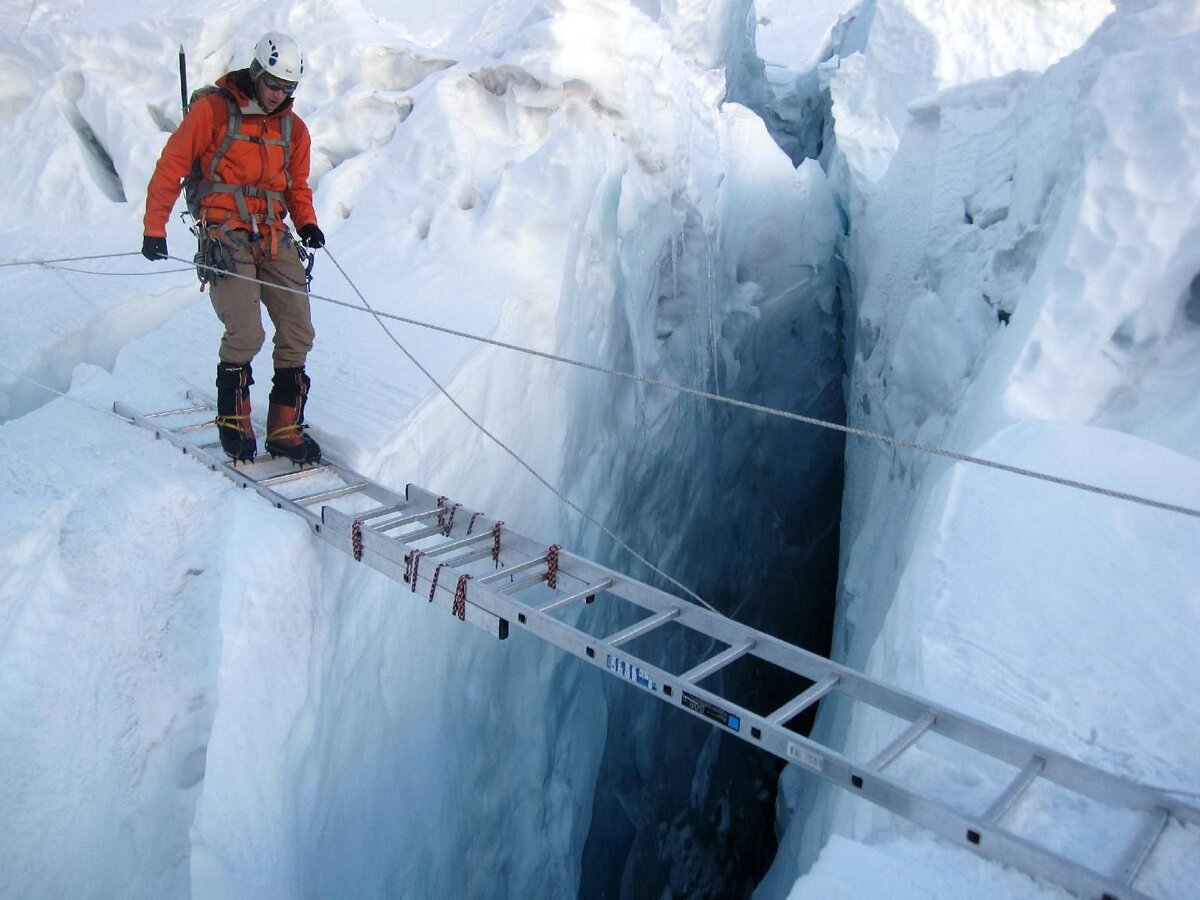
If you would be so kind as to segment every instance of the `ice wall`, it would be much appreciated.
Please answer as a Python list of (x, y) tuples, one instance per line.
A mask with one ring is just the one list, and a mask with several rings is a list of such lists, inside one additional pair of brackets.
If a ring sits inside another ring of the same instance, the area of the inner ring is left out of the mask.
[[(823, 66), (832, 112), (826, 158), (848, 214), (847, 263), (854, 289), (854, 313), (847, 318), (849, 420), (873, 430), (1176, 502), (1192, 503), (1198, 426), (1188, 384), (1198, 336), (1189, 312), (1197, 267), (1194, 55), (1197, 23), (1194, 3), (1123, 3), (1101, 24), (1108, 5), (880, 3), (862, 6), (854, 52)], [(848, 445), (841, 590), (834, 652), (853, 665), (1145, 783), (1196, 791), (1187, 766), (1197, 721), (1173, 686), (1195, 680), (1195, 664), (1183, 650), (1198, 625), (1191, 555), (1174, 551), (1197, 537), (1188, 519), (1045, 487), (853, 441)], [(788, 775), (798, 813), (763, 896), (824, 897), (834, 886), (860, 896), (902, 882), (917, 896), (1061, 896), (1057, 890), (938, 844), (892, 817)], [(864, 760), (889, 734), (881, 718), (825, 710), (819, 724), (822, 736)], [(1179, 849), (1166, 849), (1140, 886), (1155, 896), (1191, 896), (1196, 876)], [(970, 809), (994, 786), (950, 764), (952, 774), (935, 787)], [(1017, 813), (1013, 827), (1070, 819), (1065, 808), (1040, 801)], [(1113, 851), (1058, 835), (1067, 855), (1107, 868)], [(1026, 19), (1020, 48), (1004, 46), (1016, 12)], [(833, 831), (810, 876), (792, 883)]]

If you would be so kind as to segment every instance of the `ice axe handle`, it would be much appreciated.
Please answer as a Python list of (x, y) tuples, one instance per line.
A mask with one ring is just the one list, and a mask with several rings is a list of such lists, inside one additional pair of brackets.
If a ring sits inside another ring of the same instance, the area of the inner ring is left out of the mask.
[(181, 92), (181, 106), (183, 114), (186, 114), (188, 110), (188, 97), (185, 50), (181, 43), (179, 51), (179, 69)]

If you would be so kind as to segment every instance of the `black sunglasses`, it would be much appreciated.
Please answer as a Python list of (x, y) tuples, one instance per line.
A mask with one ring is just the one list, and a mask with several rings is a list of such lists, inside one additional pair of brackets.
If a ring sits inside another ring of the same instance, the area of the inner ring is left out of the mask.
[(296, 82), (281, 81), (269, 75), (265, 75), (260, 78), (261, 83), (267, 90), (276, 91), (280, 91), (289, 96), (293, 94), (298, 86)]

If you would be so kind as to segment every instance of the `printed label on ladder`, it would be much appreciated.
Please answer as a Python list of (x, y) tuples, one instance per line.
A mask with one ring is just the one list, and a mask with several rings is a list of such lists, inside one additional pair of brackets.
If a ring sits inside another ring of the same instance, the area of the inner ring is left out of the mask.
[(645, 670), (624, 660), (612, 654), (607, 654), (606, 668), (618, 676), (646, 689), (657, 693), (658, 687), (656, 683)]
[(825, 759), (820, 754), (794, 743), (789, 742), (787, 746), (788, 757), (803, 765), (818, 772), (823, 771)]
[(741, 722), (740, 717), (705, 701), (685, 691), (682, 696), (682, 705), (734, 731), (740, 731)]

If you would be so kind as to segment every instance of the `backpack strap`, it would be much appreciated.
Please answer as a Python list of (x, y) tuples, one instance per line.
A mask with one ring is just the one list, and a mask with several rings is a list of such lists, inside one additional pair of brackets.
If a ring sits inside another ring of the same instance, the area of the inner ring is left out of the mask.
[(287, 208), (283, 193), (264, 189), (253, 185), (236, 185), (223, 182), (217, 171), (217, 166), (236, 140), (282, 147), (284, 152), (284, 171), (287, 191), (291, 189), (292, 181), (290, 169), (291, 157), (291, 144), (293, 125), (291, 108), (287, 109), (281, 117), (281, 140), (243, 134), (241, 127), (243, 119), (240, 104), (230, 91), (221, 87), (201, 88), (193, 94), (192, 102), (204, 94), (218, 93), (225, 99), (228, 113), (227, 131), (208, 166), (207, 178), (200, 176), (195, 189), (189, 196), (189, 205), (196, 204), (192, 214), (198, 218), (200, 198), (215, 193), (225, 193), (233, 196), (238, 213), (244, 221), (249, 222), (251, 218), (245, 198), (249, 196), (265, 199), (266, 203), (268, 224), (273, 225), (277, 219), (276, 202), (282, 210)]

